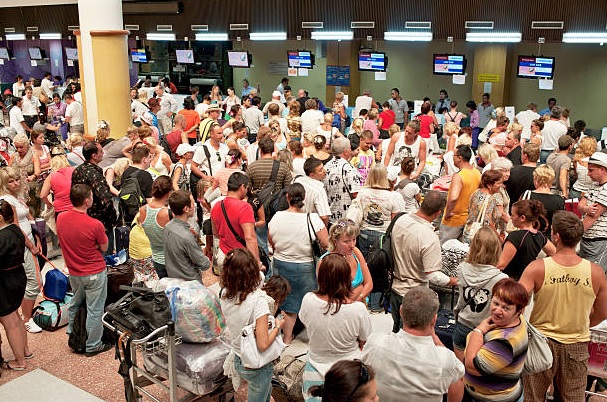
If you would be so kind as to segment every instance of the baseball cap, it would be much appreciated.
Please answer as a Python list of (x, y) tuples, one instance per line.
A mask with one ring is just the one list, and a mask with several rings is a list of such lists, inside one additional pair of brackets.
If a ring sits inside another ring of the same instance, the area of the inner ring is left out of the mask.
[(182, 143), (177, 147), (176, 152), (178, 156), (182, 156), (189, 152), (195, 152), (195, 147), (192, 146), (188, 144), (184, 144)]
[(589, 159), (588, 163), (591, 164), (598, 165), (607, 168), (607, 154), (602, 152), (596, 152), (592, 154), (592, 155)]

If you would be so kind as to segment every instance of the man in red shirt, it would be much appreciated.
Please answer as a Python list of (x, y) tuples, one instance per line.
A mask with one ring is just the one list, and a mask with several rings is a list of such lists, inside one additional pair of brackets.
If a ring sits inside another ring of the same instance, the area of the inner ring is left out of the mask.
[(112, 345), (102, 343), (103, 326), (101, 320), (107, 293), (107, 279), (105, 262), (102, 254), (108, 249), (108, 241), (103, 224), (98, 220), (87, 215), (87, 210), (93, 205), (93, 197), (91, 188), (84, 184), (74, 184), (70, 191), (70, 199), (74, 209), (59, 214), (57, 221), (57, 232), (65, 262), (70, 275), (70, 282), (74, 295), (69, 308), (69, 315), (68, 334), (72, 331), (75, 316), (80, 306), (84, 301), (87, 305), (87, 318), (86, 322), (87, 336), (85, 356), (91, 357), (101, 352), (111, 349)]
[[(255, 222), (253, 210), (250, 204), (245, 200), (247, 195), (247, 190), (250, 185), (250, 179), (246, 174), (239, 172), (235, 172), (229, 177), (227, 185), (228, 191), (225, 199), (216, 203), (211, 210), (211, 218), (213, 235), (219, 239), (219, 250), (217, 250), (217, 257), (214, 262), (217, 266), (222, 266), (225, 255), (231, 250), (235, 248), (247, 248), (253, 255), (260, 264), (260, 269), (262, 268), (259, 256), (258, 244), (254, 226)], [(209, 255), (211, 245), (207, 244), (205, 254)], [(229, 222), (226, 219), (227, 215)]]

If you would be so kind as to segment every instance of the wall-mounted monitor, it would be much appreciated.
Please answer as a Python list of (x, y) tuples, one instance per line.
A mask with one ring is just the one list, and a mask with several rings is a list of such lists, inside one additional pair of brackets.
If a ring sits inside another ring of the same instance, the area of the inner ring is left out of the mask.
[(78, 52), (77, 48), (65, 48), (65, 52), (67, 60), (78, 60)]
[(178, 63), (181, 64), (191, 64), (195, 62), (194, 59), (194, 55), (193, 50), (187, 49), (179, 49), (177, 50), (176, 51), (176, 58)]
[(464, 55), (450, 54), (433, 54), (433, 74), (440, 75), (460, 75), (465, 73), (466, 67), (466, 59)]
[(146, 53), (145, 49), (135, 49), (135, 48), (130, 50), (130, 54), (132, 62), (139, 63), (147, 63), (148, 61), (147, 53)]
[(521, 78), (543, 78), (552, 79), (554, 74), (555, 61), (555, 57), (533, 56), (525, 56), (519, 55), (518, 59), (517, 76)]
[(228, 51), (228, 62), (231, 67), (249, 68), (252, 62), (252, 56), (245, 51)]
[(5, 47), (0, 47), (0, 59), (10, 59), (10, 56), (7, 48)]
[(42, 60), (43, 58), (41, 49), (38, 47), (29, 47), (28, 50), (30, 57), (31, 60)]
[(360, 71), (386, 71), (388, 61), (387, 57), (385, 53), (378, 52), (360, 51), (358, 54), (358, 67)]
[(312, 68), (315, 63), (315, 58), (311, 51), (305, 50), (298, 50), (294, 51), (287, 51), (288, 63), (289, 68)]

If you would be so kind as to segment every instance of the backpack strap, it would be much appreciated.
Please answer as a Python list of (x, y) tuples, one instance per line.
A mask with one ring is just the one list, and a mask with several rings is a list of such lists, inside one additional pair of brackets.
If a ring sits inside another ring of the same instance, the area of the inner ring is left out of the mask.
[(390, 237), (391, 235), (392, 230), (397, 220), (402, 216), (406, 214), (405, 212), (399, 212), (392, 220), (387, 229), (385, 233), (386, 238), (387, 237)]
[(409, 184), (414, 183), (414, 181), (408, 178), (406, 178), (402, 180), (394, 187), (394, 190), (399, 190), (405, 187)]
[(349, 188), (347, 184), (345, 179), (344, 170), (347, 164), (350, 164), (346, 162), (342, 166), (341, 172), (342, 180), (344, 187), (346, 190), (352, 202), (353, 198)]
[(203, 149), (208, 162), (209, 168), (209, 176), (211, 176), (213, 175), (212, 170), (212, 166), (210, 152), (207, 146), (203, 144)]
[(221, 202), (221, 206), (223, 214), (229, 229), (235, 237), (238, 242), (240, 242), (246, 249), (246, 242), (235, 230), (231, 224), (230, 220), (229, 220), (225, 207), (223, 199)]
[(273, 160), (273, 165), (272, 170), (269, 181), (275, 183), (276, 183), (277, 175), (279, 170), (280, 164), (280, 162), (276, 160)]

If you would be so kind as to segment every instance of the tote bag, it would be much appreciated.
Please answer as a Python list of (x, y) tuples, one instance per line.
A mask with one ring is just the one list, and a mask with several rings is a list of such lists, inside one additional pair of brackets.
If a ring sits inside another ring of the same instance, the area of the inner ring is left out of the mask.
[[(251, 314), (250, 323), (243, 328), (240, 345), (241, 355), (241, 361), (244, 367), (252, 369), (258, 369), (279, 358), (285, 347), (281, 334), (277, 335), (270, 347), (263, 352), (260, 352), (257, 346), (255, 334), (255, 324), (254, 313), (255, 309), (254, 305)], [(275, 321), (274, 316), (270, 315), (268, 317), (268, 333), (275, 327)]]

